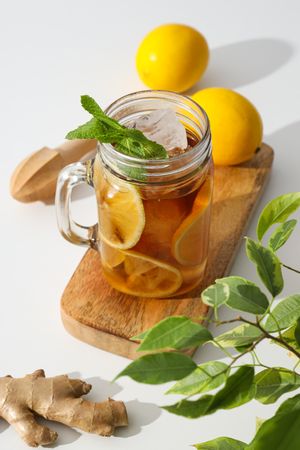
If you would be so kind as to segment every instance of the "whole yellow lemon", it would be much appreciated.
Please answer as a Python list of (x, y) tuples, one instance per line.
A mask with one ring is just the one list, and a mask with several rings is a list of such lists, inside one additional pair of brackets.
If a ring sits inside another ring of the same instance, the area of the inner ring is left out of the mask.
[(257, 148), (260, 148), (262, 142), (263, 128), (262, 120), (257, 110), (251, 102), (239, 93), (225, 88), (216, 87), (200, 90), (191, 97), (206, 111), (210, 122), (212, 138), (213, 154), (213, 158), (216, 165), (236, 165), (251, 159)]
[(177, 92), (181, 92), (188, 89), (196, 83), (204, 72), (207, 66), (209, 57), (209, 51), (207, 43), (203, 35), (193, 28), (189, 26), (180, 24), (166, 24), (153, 29), (144, 39), (139, 46), (136, 57), (136, 64), (139, 75), (143, 82), (149, 87), (153, 89), (169, 90)]

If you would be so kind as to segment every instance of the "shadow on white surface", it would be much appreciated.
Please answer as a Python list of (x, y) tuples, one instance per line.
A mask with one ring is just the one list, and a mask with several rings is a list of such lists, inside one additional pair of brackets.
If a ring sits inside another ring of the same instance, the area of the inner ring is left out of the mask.
[(53, 444), (44, 446), (46, 448), (55, 448), (61, 446), (70, 444), (76, 441), (81, 435), (81, 433), (74, 429), (64, 425), (56, 422), (52, 422), (41, 420), (42, 424), (47, 426), (58, 433), (58, 437), (56, 441)]
[(96, 402), (100, 402), (107, 399), (108, 397), (112, 397), (122, 391), (122, 387), (118, 384), (102, 379), (99, 377), (92, 377), (85, 380), (88, 383), (92, 385), (92, 390), (85, 398)]
[[(265, 139), (267, 143), (271, 145), (275, 153), (275, 163), (273, 171), (273, 176), (271, 176), (269, 184), (267, 188), (267, 193), (271, 192), (273, 197), (281, 194), (295, 188), (295, 180), (299, 180), (299, 161), (300, 147), (299, 141), (300, 131), (300, 121), (297, 121), (277, 130), (269, 135), (267, 135)], [(282, 165), (283, 158), (287, 159), (287, 164)], [(299, 182), (296, 184), (299, 186)]]
[(9, 426), (9, 424), (4, 420), (0, 418), (0, 434), (6, 430)]
[(151, 403), (141, 402), (137, 400), (133, 400), (126, 402), (127, 414), (128, 412), (129, 425), (128, 427), (120, 428), (116, 429), (114, 434), (115, 436), (125, 438), (133, 436), (139, 433), (143, 427), (152, 423), (158, 419), (162, 412), (160, 408), (156, 405)]
[(187, 92), (189, 95), (201, 89), (211, 86), (220, 86), (234, 89), (252, 83), (265, 77), (274, 72), (286, 63), (291, 57), (293, 53), (293, 48), (288, 42), (277, 39), (263, 38), (239, 42), (211, 49), (209, 66), (204, 76), (194, 87)]
[[(300, 190), (299, 173), (299, 168), (300, 146), (299, 140), (300, 132), (300, 120), (299, 120), (277, 130), (266, 137), (266, 141), (273, 147), (275, 156), (273, 172), (263, 198), (264, 204), (277, 196), (285, 193), (298, 191)], [(282, 261), (293, 267), (299, 267), (299, 232), (296, 228), (296, 231), (287, 244), (279, 250), (279, 255)], [(289, 295), (298, 291), (299, 285), (299, 275), (288, 270), (284, 270), (284, 276), (285, 284), (284, 295)], [(299, 210), (296, 217), (299, 221)]]
[(95, 402), (100, 402), (105, 400), (109, 397), (111, 398), (115, 395), (122, 391), (122, 387), (118, 383), (109, 381), (110, 380), (105, 380), (100, 377), (92, 377), (84, 379), (81, 374), (80, 372), (74, 371), (75, 372), (68, 373), (68, 377), (72, 379), (83, 379), (87, 383), (92, 385), (92, 388), (89, 394), (85, 395), (84, 398)]

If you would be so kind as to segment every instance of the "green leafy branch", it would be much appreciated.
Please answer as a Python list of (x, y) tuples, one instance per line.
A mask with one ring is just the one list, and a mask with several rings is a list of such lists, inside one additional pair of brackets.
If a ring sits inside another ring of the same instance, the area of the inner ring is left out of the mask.
[[(245, 247), (248, 258), (256, 266), (257, 272), (269, 295), (253, 282), (238, 276), (230, 276), (218, 280), (202, 292), (202, 301), (213, 309), (215, 317), (209, 321), (218, 326), (227, 324), (239, 324), (235, 327), (215, 336), (197, 321), (183, 316), (169, 317), (133, 339), (140, 342), (138, 350), (146, 353), (127, 366), (117, 377), (128, 376), (139, 382), (151, 384), (158, 384), (175, 381), (165, 394), (177, 394), (184, 397), (176, 403), (162, 407), (171, 413), (193, 419), (214, 413), (218, 410), (235, 408), (254, 399), (263, 404), (275, 403), (283, 394), (300, 389), (300, 375), (296, 370), (300, 362), (300, 294), (294, 294), (279, 300), (275, 299), (283, 291), (282, 267), (298, 272), (298, 270), (283, 264), (276, 252), (285, 244), (295, 228), (297, 221), (289, 218), (300, 206), (300, 192), (284, 194), (268, 203), (259, 217), (257, 228), (257, 240), (246, 238)], [(299, 450), (300, 432), (300, 393), (283, 403), (274, 416), (262, 424), (252, 442), (248, 444), (226, 437), (221, 437), (205, 443), (194, 445), (198, 449), (235, 450), (242, 449), (259, 450), (265, 448)], [(256, 347), (265, 340), (280, 346), (296, 358), (296, 363), (292, 370), (282, 367), (269, 367), (257, 358)], [(198, 365), (184, 351), (208, 344), (216, 345), (229, 359), (229, 363), (218, 361), (211, 361)], [(254, 316), (253, 320), (241, 315), (233, 319), (225, 321), (220, 320), (218, 312), (220, 307), (227, 307), (235, 311), (244, 312)], [(279, 224), (268, 238), (266, 245), (262, 244), (267, 232), (276, 224)], [(251, 356), (251, 362), (243, 362), (247, 355)]]

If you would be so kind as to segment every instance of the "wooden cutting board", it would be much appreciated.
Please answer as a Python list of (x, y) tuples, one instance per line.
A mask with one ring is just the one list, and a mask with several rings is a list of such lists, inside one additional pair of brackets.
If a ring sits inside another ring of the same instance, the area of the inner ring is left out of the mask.
[(130, 358), (136, 358), (137, 343), (130, 341), (130, 337), (138, 334), (152, 326), (159, 321), (171, 315), (185, 315), (192, 318), (206, 317), (209, 308), (200, 301), (200, 295), (203, 289), (214, 282), (214, 280), (228, 274), (241, 239), (245, 233), (248, 222), (262, 192), (271, 170), (273, 159), (273, 150), (264, 143), (262, 147), (251, 161), (242, 165), (233, 167), (216, 167), (213, 204), (209, 256), (205, 279), (196, 291), (186, 294), (184, 298), (168, 299), (144, 299), (123, 294), (111, 288), (105, 280), (102, 272), (99, 254), (94, 250), (88, 250), (74, 273), (63, 294), (61, 301), (61, 314), (63, 323), (66, 329), (70, 334), (87, 343), (105, 350)]

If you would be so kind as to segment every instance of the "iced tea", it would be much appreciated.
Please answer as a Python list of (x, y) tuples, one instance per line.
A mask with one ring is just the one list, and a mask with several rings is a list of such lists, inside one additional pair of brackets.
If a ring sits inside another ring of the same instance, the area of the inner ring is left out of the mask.
[[(100, 135), (95, 160), (75, 163), (64, 168), (58, 179), (56, 198), (58, 226), (63, 236), (72, 243), (99, 249), (104, 273), (109, 283), (119, 291), (141, 297), (164, 298), (186, 295), (201, 282), (205, 269), (208, 252), (210, 216), (212, 193), (212, 154), (209, 120), (204, 110), (190, 98), (171, 92), (150, 90), (129, 94), (113, 102), (104, 113), (94, 100), (87, 96), (83, 98), (86, 110), (95, 112), (103, 118), (97, 122)], [(91, 226), (81, 225), (72, 219), (71, 208), (73, 188), (82, 183), (93, 185), (97, 198), (98, 222)], [(84, 126), (72, 131), (70, 136), (93, 138), (98, 132), (93, 128)], [(136, 129), (138, 132), (124, 132), (124, 127)]]
[[(148, 182), (147, 177), (151, 178), (151, 169), (141, 182), (129, 182), (117, 176), (104, 165), (99, 152), (94, 164), (94, 184), (97, 197), (99, 220), (99, 250), (101, 255), (103, 270), (108, 281), (114, 288), (125, 293), (138, 296), (160, 298), (178, 296), (192, 290), (201, 282), (207, 261), (212, 190), (212, 164), (209, 160), (204, 167), (179, 182), (171, 176), (167, 184), (158, 179), (155, 184)], [(192, 151), (198, 139), (190, 134), (188, 138), (189, 146), (187, 152)], [(176, 151), (168, 156), (174, 159), (174, 166), (182, 164)]]

